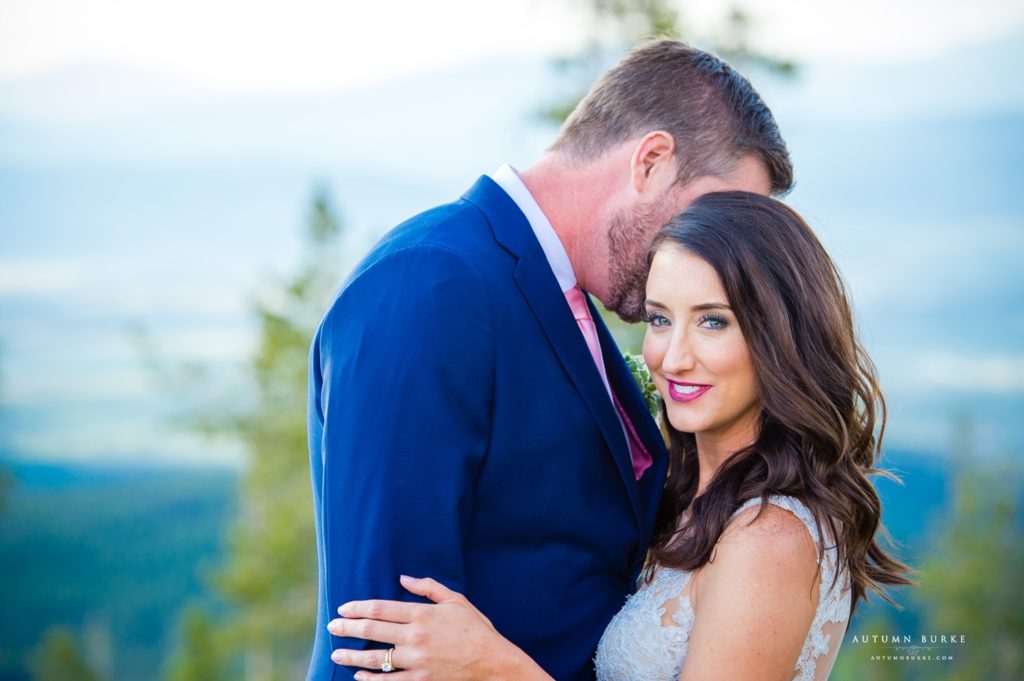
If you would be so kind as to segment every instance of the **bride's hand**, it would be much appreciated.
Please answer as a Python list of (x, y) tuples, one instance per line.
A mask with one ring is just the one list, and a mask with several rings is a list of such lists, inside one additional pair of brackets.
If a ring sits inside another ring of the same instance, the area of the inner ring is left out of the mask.
[[(440, 679), (470, 681), (482, 679), (551, 679), (527, 655), (498, 633), (490, 621), (462, 595), (449, 589), (432, 579), (416, 579), (402, 576), (401, 582), (404, 588), (414, 594), (430, 599), (434, 604), (412, 603), (382, 600), (355, 601), (344, 604), (338, 610), (342, 617), (329, 622), (327, 629), (336, 636), (357, 638), (392, 644), (391, 665), (399, 672), (387, 674), (388, 681), (431, 681)], [(335, 664), (381, 670), (387, 650), (366, 650), (336, 649), (331, 656)], [(360, 671), (354, 677), (360, 681), (385, 678), (383, 674)]]

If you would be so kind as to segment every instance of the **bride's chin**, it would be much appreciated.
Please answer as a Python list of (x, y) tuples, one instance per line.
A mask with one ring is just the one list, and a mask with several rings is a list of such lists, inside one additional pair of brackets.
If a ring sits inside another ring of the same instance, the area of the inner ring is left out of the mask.
[(698, 419), (684, 417), (678, 414), (674, 416), (669, 409), (668, 420), (673, 429), (682, 433), (694, 434), (701, 429), (701, 424)]

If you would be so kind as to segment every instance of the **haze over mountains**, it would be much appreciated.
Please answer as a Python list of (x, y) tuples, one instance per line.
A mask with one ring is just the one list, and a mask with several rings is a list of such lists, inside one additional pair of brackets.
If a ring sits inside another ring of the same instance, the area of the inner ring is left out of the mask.
[[(154, 389), (125, 330), (137, 324), (148, 327), (169, 357), (207, 361), (226, 370), (238, 363), (252, 343), (248, 301), (295, 263), (314, 185), (328, 188), (348, 228), (342, 272), (384, 231), (418, 210), (455, 198), (479, 175), (507, 161), (522, 167), (542, 153), (554, 130), (536, 122), (535, 111), (559, 99), (562, 81), (544, 60), (510, 57), (352, 91), (304, 96), (224, 95), (155, 74), (86, 67), (0, 84), (0, 419), (0, 446), (9, 458), (238, 463), (239, 452), (199, 443), (167, 428), (177, 405)], [(1024, 447), (1024, 276), (1024, 214), (1018, 196), (1024, 177), (1018, 160), (1024, 145), (1024, 89), (1016, 85), (1024, 38), (1016, 37), (919, 61), (894, 64), (809, 64), (793, 82), (752, 74), (779, 119), (796, 162), (798, 187), (788, 199), (809, 218), (849, 281), (865, 341), (878, 363), (892, 402), (890, 442), (916, 450), (944, 451), (949, 442), (951, 415), (966, 412), (974, 419), (979, 451), (996, 453)]]

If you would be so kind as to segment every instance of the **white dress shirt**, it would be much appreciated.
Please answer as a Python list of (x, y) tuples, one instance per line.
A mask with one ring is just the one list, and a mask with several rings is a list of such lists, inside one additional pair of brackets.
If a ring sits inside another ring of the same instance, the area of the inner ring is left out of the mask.
[(488, 176), (504, 190), (516, 204), (526, 217), (564, 294), (578, 283), (564, 246), (547, 218), (513, 167), (505, 163), (493, 173)]

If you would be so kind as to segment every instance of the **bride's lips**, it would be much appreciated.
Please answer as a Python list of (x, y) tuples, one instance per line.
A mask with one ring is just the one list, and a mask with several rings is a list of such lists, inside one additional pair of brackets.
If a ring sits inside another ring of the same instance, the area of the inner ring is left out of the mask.
[(698, 398), (710, 390), (712, 386), (704, 384), (699, 384), (684, 382), (676, 382), (669, 380), (669, 395), (674, 401), (681, 402), (689, 402)]

